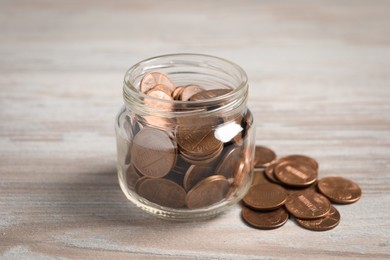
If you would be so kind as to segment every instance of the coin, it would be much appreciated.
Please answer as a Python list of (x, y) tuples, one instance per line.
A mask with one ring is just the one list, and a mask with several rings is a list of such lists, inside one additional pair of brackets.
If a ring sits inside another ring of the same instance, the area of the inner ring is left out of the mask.
[(229, 179), (233, 177), (235, 173), (237, 173), (239, 167), (242, 160), (242, 152), (241, 147), (232, 147), (226, 152), (224, 156), (220, 161), (216, 169), (216, 174), (225, 176), (228, 180)]
[(278, 185), (270, 183), (264, 183), (262, 184), (258, 184), (250, 187), (248, 192), (243, 199), (243, 201), (247, 206), (256, 210), (270, 210), (278, 208), (282, 206), (285, 202), (287, 198), (287, 193), (285, 189)]
[(294, 161), (300, 163), (307, 164), (311, 165), (313, 169), (318, 170), (318, 162), (314, 159), (308, 156), (302, 155), (291, 155), (284, 157), (280, 159), (279, 158), (279, 162), (288, 161)]
[(136, 134), (133, 140), (133, 144), (131, 149), (132, 157), (132, 162), (138, 171), (144, 175), (153, 178), (157, 178), (165, 176), (170, 171), (174, 165), (176, 160), (176, 145), (171, 140), (166, 132), (154, 128), (144, 127), (141, 131)]
[(217, 150), (219, 150), (223, 144), (222, 142), (215, 138), (213, 130), (206, 127), (198, 127), (190, 129), (184, 129), (179, 126), (176, 132), (176, 136), (177, 142), (181, 148), (187, 153), (191, 154), (192, 156), (199, 157), (206, 156), (211, 154)]
[(318, 183), (318, 188), (320, 192), (333, 202), (341, 204), (347, 204), (355, 202), (360, 199), (362, 193), (360, 187), (355, 183), (345, 178), (332, 176), (333, 177), (326, 177), (321, 179)]
[(274, 174), (274, 170), (276, 165), (277, 165), (277, 162), (272, 162), (274, 163), (269, 164), (264, 171), (265, 174), (268, 179), (272, 182), (277, 184), (281, 184), (281, 182), (277, 179), (276, 178)]
[[(146, 93), (147, 95), (152, 97), (161, 99), (166, 100), (173, 100), (173, 98), (168, 94), (162, 90), (156, 89), (154, 88), (152, 89)], [(154, 100), (145, 100), (145, 103), (150, 106), (164, 108), (172, 106), (169, 104), (163, 103), (157, 102)], [(160, 85), (159, 85), (157, 86), (162, 86)]]
[(274, 174), (277, 179), (281, 182), (287, 185), (292, 186), (300, 187), (309, 186), (317, 180), (318, 175), (317, 170), (313, 169), (309, 164), (305, 164), (301, 162), (293, 161), (283, 161), (278, 163), (275, 167)]
[(209, 99), (221, 96), (226, 94), (232, 91), (231, 89), (214, 89), (210, 90), (205, 90), (197, 93), (191, 96), (189, 100), (192, 101), (196, 101)]
[(264, 168), (266, 167), (276, 159), (276, 155), (274, 151), (267, 147), (263, 146), (256, 146), (255, 150), (255, 154), (254, 167), (257, 168)]
[(185, 86), (179, 86), (177, 87), (176, 87), (172, 94), (173, 99), (176, 100), (180, 100), (181, 95), (184, 90)]
[(191, 84), (186, 86), (185, 85), (184, 89), (181, 94), (180, 99), (182, 101), (188, 101), (191, 97), (197, 93), (204, 91), (204, 90), (205, 89), (198, 85)]
[(254, 169), (254, 172), (252, 182), (252, 186), (257, 184), (270, 183), (270, 182), (265, 176), (264, 170), (260, 169)]
[(147, 94), (153, 90), (163, 91), (165, 93), (170, 97), (170, 100), (173, 100), (172, 93), (173, 95), (172, 89), (162, 84), (159, 84), (155, 86), (146, 93)]
[(285, 205), (288, 211), (293, 215), (298, 218), (303, 219), (314, 219), (319, 218), (325, 216), (329, 212), (331, 205), (327, 198), (315, 192), (311, 191), (302, 191), (294, 193), (288, 195)]
[(195, 209), (209, 206), (214, 204), (224, 199), (227, 193), (229, 188), (229, 184), (225, 177), (221, 175), (215, 175), (206, 178), (199, 183), (188, 192), (186, 197), (186, 201), (187, 207), (191, 209)]
[(140, 183), (138, 190), (138, 194), (149, 201), (157, 204), (162, 206), (174, 208), (182, 208), (185, 204), (186, 191), (180, 186), (174, 182), (170, 180), (162, 178), (155, 178), (153, 179), (149, 178)]
[(242, 217), (245, 222), (250, 225), (256, 228), (261, 229), (274, 229), (280, 227), (286, 223), (289, 217), (289, 216), (288, 212), (283, 208), (285, 207), (281, 207), (275, 210), (266, 212), (256, 211), (246, 207), (243, 207), (242, 212)]
[(171, 91), (170, 90), (171, 94), (175, 89), (175, 86), (173, 82), (163, 73), (159, 72), (150, 72), (146, 74), (145, 74), (140, 83), (140, 88), (141, 92), (145, 93), (157, 85), (161, 84), (167, 86)]
[(183, 181), (183, 185), (185, 189), (185, 190), (189, 191), (191, 189), (198, 183), (202, 180), (214, 174), (213, 169), (209, 166), (208, 166), (191, 165), (188, 169), (186, 173)]
[(314, 231), (326, 231), (335, 228), (339, 223), (341, 218), (339, 213), (336, 208), (335, 209), (332, 205), (331, 208), (328, 214), (327, 214), (323, 217), (316, 219), (308, 220), (303, 219), (295, 218), (296, 222), (301, 226), (307, 229)]
[(137, 171), (133, 165), (129, 165), (129, 166), (126, 172), (126, 182), (129, 189), (134, 189), (136, 184), (138, 180), (141, 176)]

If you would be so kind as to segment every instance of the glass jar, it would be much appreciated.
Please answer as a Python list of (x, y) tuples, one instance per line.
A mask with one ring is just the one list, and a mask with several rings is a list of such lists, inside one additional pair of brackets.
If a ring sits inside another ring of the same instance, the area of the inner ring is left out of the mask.
[[(194, 54), (172, 54), (152, 58), (142, 61), (132, 67), (125, 73), (123, 93), (125, 103), (117, 115), (115, 125), (117, 141), (118, 175), (121, 188), (128, 199), (143, 210), (163, 218), (190, 220), (214, 216), (241, 200), (249, 188), (252, 178), (255, 136), (255, 129), (252, 115), (246, 106), (248, 94), (247, 76), (243, 69), (231, 62), (214, 56)], [(164, 73), (177, 87), (192, 84), (219, 94), (189, 101), (166, 100), (140, 92), (140, 84), (145, 75), (152, 72)]]

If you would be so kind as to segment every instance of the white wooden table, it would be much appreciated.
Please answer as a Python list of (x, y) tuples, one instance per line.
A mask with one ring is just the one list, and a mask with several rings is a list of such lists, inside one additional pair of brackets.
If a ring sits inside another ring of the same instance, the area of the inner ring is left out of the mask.
[[(390, 259), (390, 1), (171, 1), (14, 1), (0, 0), (0, 259), (114, 259), (129, 258), (150, 259), (154, 258), (185, 259), (197, 258), (218, 259), (339, 259), (343, 258)], [(355, 205), (337, 206), (342, 218), (340, 225), (329, 232), (313, 232), (300, 228), (292, 219), (280, 229), (266, 231), (251, 229), (241, 221), (239, 204), (217, 218), (204, 222), (179, 223), (160, 220), (141, 212), (126, 200), (119, 187), (115, 169), (116, 155), (113, 119), (122, 103), (122, 82), (125, 69), (142, 59), (172, 52), (193, 52), (210, 54), (226, 58), (239, 64), (247, 71), (250, 81), (249, 105), (255, 116), (257, 131), (256, 143), (272, 147), (280, 156), (301, 152), (316, 158), (320, 164), (320, 177), (338, 175), (356, 181), (363, 189), (363, 197)]]

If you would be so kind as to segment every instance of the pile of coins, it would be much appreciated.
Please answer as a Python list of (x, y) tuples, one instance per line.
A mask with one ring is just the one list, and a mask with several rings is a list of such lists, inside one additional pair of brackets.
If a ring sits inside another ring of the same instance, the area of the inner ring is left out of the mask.
[(355, 202), (361, 197), (361, 188), (355, 183), (341, 177), (326, 177), (317, 181), (318, 177), (318, 164), (316, 160), (307, 156), (301, 155), (292, 155), (281, 158), (277, 160), (275, 152), (268, 148), (261, 146), (257, 146), (255, 154), (255, 173), (252, 185), (243, 200), (242, 218), (247, 223), (255, 228), (264, 229), (272, 229), (277, 228), (285, 224), (291, 214), (299, 225), (307, 229), (315, 231), (324, 231), (329, 230), (337, 226), (340, 221), (340, 215), (336, 208), (330, 203), (347, 204)]
[[(251, 158), (247, 142), (248, 131), (253, 121), (251, 113), (247, 111), (236, 116), (233, 120), (217, 116), (213, 118), (176, 118), (174, 123), (165, 121), (168, 119), (149, 115), (139, 118), (127, 116), (125, 127), (128, 132), (129, 140), (128, 150), (125, 161), (125, 181), (129, 190), (134, 191), (140, 198), (164, 207), (179, 209), (197, 209), (207, 207), (235, 196), (242, 184), (249, 181), (250, 160), (244, 158)], [(160, 72), (150, 72), (145, 75), (140, 82), (139, 91), (151, 97), (166, 100), (175, 100), (193, 102), (222, 96), (230, 92), (232, 88), (220, 89), (207, 89), (194, 84), (176, 87), (174, 83), (164, 74)], [(216, 129), (227, 124), (239, 127), (239, 131), (228, 140), (217, 139)], [(145, 100), (149, 106), (155, 106), (155, 100)], [(173, 106), (168, 108), (175, 111)]]

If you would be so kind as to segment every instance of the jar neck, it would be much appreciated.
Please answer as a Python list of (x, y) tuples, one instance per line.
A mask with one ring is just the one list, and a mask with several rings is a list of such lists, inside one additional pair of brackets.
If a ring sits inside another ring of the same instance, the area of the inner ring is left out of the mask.
[[(248, 91), (247, 77), (244, 71), (238, 66), (228, 61), (213, 56), (192, 54), (174, 54), (154, 58), (143, 61), (135, 65), (127, 71), (124, 81), (123, 94), (126, 107), (133, 112), (142, 115), (150, 115), (168, 118), (174, 118), (190, 116), (206, 117), (212, 115), (222, 115), (227, 116), (239, 113), (245, 108), (247, 99)], [(165, 72), (177, 85), (188, 84), (197, 84), (203, 86), (207, 89), (227, 88), (232, 90), (226, 94), (208, 99), (203, 100), (191, 101), (165, 100), (149, 96), (139, 91), (139, 85), (142, 78), (145, 74), (152, 71)]]

